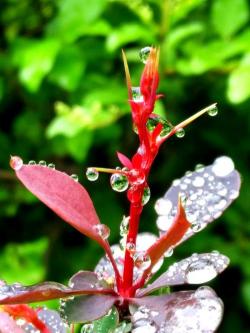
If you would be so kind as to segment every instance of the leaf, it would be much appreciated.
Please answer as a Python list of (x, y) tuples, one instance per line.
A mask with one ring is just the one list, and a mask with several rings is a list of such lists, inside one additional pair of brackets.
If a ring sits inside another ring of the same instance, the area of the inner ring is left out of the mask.
[(212, 5), (211, 18), (214, 27), (217, 32), (224, 38), (228, 38), (232, 36), (240, 30), (247, 22), (249, 18), (249, 11), (248, 4), (247, 0), (215, 0)]
[(13, 62), (19, 69), (19, 78), (22, 83), (29, 91), (34, 92), (38, 90), (43, 79), (49, 72), (53, 65), (60, 46), (58, 40), (54, 39), (42, 39), (38, 41), (29, 39), (22, 39), (17, 41), (14, 45), (13, 52)]
[(0, 332), (3, 333), (25, 333), (25, 331), (18, 326), (12, 317), (10, 317), (7, 313), (0, 311)]
[(98, 285), (91, 286), (87, 285), (83, 288), (68, 287), (62, 284), (55, 282), (45, 282), (30, 286), (24, 286), (18, 283), (10, 285), (5, 284), (2, 280), (0, 287), (0, 304), (17, 304), (37, 302), (61, 298), (65, 298), (77, 295), (94, 295), (92, 294), (116, 295), (114, 290), (101, 287)]
[(220, 217), (223, 212), (239, 195), (240, 184), (241, 182), (239, 173), (235, 169), (233, 161), (228, 156), (221, 156), (215, 160), (213, 164), (205, 167), (201, 165), (195, 172), (189, 172), (182, 178), (174, 180), (169, 190), (165, 193), (164, 197), (156, 202), (155, 208), (159, 216), (156, 223), (161, 232), (167, 231), (172, 225), (175, 218), (179, 196), (181, 196), (185, 203), (185, 211), (187, 219), (192, 225), (181, 240), (177, 245), (192, 236), (199, 231), (204, 229), (211, 222)]
[(236, 104), (241, 103), (250, 98), (250, 53), (247, 53), (243, 58), (240, 63), (239, 66), (230, 73), (228, 80), (227, 95), (230, 102)]
[(86, 190), (81, 185), (66, 174), (50, 168), (37, 165), (23, 165), (21, 169), (16, 171), (16, 174), (19, 179), (25, 186), (32, 193), (64, 220), (80, 232), (89, 237), (97, 241), (102, 247), (106, 248), (108, 243), (98, 234), (98, 230), (94, 226), (100, 223), (92, 202)]
[(129, 158), (123, 154), (119, 152), (117, 152), (117, 155), (119, 160), (122, 164), (123, 166), (128, 168), (129, 170), (132, 169), (133, 169), (133, 165)]
[(65, 318), (71, 323), (84, 323), (93, 321), (102, 317), (107, 314), (114, 304), (117, 299), (117, 297), (109, 295), (90, 295), (86, 296), (73, 297), (75, 299), (66, 301), (63, 307), (63, 311)]
[(154, 282), (144, 289), (140, 290), (136, 295), (140, 297), (150, 293), (158, 289), (168, 286), (172, 286), (184, 284), (196, 284), (205, 283), (213, 279), (225, 269), (229, 264), (229, 259), (225, 256), (220, 254), (216, 251), (211, 253), (195, 254), (170, 266), (165, 273), (164, 273), (158, 278)]
[(119, 322), (119, 315), (117, 310), (114, 306), (109, 312), (109, 313), (98, 320), (97, 320), (93, 322), (94, 330), (95, 333), (113, 333)]
[(48, 35), (56, 36), (66, 42), (72, 42), (85, 33), (87, 27), (94, 23), (97, 18), (101, 15), (105, 8), (107, 1), (105, 0), (94, 0), (90, 2), (86, 1), (78, 0), (61, 0), (58, 4), (58, 13), (50, 23), (47, 27), (47, 31)]
[(177, 292), (162, 296), (151, 296), (130, 300), (139, 307), (132, 315), (132, 320), (134, 328), (140, 327), (141, 331), (146, 330), (147, 326), (151, 326), (157, 329), (162, 328), (165, 333), (179, 332), (183, 333), (196, 332), (215, 332), (221, 321), (223, 313), (223, 304), (212, 289), (208, 287), (201, 287), (194, 291), (185, 291)]

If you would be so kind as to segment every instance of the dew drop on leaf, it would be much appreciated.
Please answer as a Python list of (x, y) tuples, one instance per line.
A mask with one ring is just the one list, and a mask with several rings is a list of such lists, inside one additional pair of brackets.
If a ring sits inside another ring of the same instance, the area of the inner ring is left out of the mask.
[(97, 233), (99, 236), (105, 240), (109, 237), (110, 233), (110, 230), (108, 226), (104, 224), (98, 224), (94, 226), (93, 227), (93, 228)]
[(27, 163), (30, 165), (36, 165), (36, 161), (35, 160), (31, 160)]
[(46, 161), (42, 160), (41, 161), (40, 160), (38, 164), (41, 166), (44, 166), (45, 168), (46, 164)]
[(234, 164), (231, 158), (230, 158), (226, 156), (222, 156), (218, 158), (217, 158), (214, 163), (212, 167), (212, 171), (216, 176), (221, 177), (225, 177), (229, 175), (234, 169)]
[(21, 169), (23, 165), (23, 161), (20, 157), (16, 156), (11, 156), (10, 163), (11, 168), (16, 171), (17, 171)]
[(182, 138), (185, 136), (185, 130), (183, 128), (179, 128), (176, 132), (175, 134), (177, 136), (175, 137)]
[(94, 168), (87, 168), (86, 172), (86, 176), (89, 181), (95, 181), (97, 180), (99, 176), (99, 172)]
[(110, 183), (113, 190), (118, 192), (122, 192), (127, 190), (129, 185), (129, 184), (128, 180), (126, 176), (121, 174), (115, 173), (110, 178)]
[(72, 174), (70, 177), (75, 181), (78, 182), (78, 176), (76, 174)]
[(196, 261), (190, 263), (187, 268), (185, 274), (186, 279), (187, 283), (192, 284), (196, 284), (203, 283), (216, 277), (218, 273), (217, 272), (216, 268), (213, 263), (210, 260), (204, 259)]
[(151, 47), (147, 46), (147, 47), (142, 48), (139, 53), (139, 57), (141, 61), (145, 64), (146, 64), (151, 51)]
[(151, 194), (150, 189), (148, 186), (144, 188), (143, 192), (142, 201), (142, 205), (146, 205), (150, 199)]
[(142, 96), (140, 87), (132, 87), (132, 98), (134, 102), (143, 102), (143, 94)]
[(146, 252), (137, 252), (133, 255), (133, 259), (136, 267), (142, 270), (145, 270), (150, 267), (151, 263), (151, 261), (150, 256), (145, 253)]
[(55, 168), (55, 164), (51, 163), (49, 163), (48, 166), (49, 168), (54, 170)]

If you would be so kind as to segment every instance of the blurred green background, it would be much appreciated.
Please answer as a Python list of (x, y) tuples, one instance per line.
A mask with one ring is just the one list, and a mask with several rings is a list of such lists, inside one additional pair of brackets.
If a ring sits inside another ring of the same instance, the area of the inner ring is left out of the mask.
[(205, 116), (189, 126), (183, 139), (172, 138), (164, 146), (156, 160), (150, 180), (152, 199), (145, 208), (142, 218), (141, 229), (156, 232), (154, 207), (155, 200), (164, 194), (174, 178), (182, 176), (186, 170), (193, 169), (196, 163), (210, 164), (219, 155), (230, 155), (242, 176), (242, 188), (240, 196), (220, 219), (176, 250), (174, 256), (165, 262), (164, 269), (171, 262), (197, 252), (204, 252), (217, 249), (231, 258), (231, 266), (211, 284), (225, 302), (225, 316), (219, 332), (250, 332), (249, 316), (250, 308), (250, 217), (249, 209), (250, 191), (249, 173), (250, 153), (250, 28), (249, 24), (250, 2), (246, 0), (112, 0), (2, 0), (0, 4), (0, 120), (0, 277), (10, 282), (19, 281), (27, 285), (46, 279), (64, 282), (79, 269), (93, 269), (103, 252), (99, 247), (61, 221), (18, 183), (8, 165), (10, 154), (22, 156), (25, 162), (31, 160), (53, 162), (58, 169), (77, 174), (93, 199), (102, 222), (109, 225), (112, 231), (110, 242), (114, 243), (119, 241), (119, 224), (123, 214), (127, 214), (128, 206), (125, 194), (117, 194), (111, 190), (108, 177), (102, 174), (96, 183), (89, 183), (84, 176), (86, 166), (97, 166), (114, 167), (119, 165), (116, 155), (117, 149), (131, 157), (137, 146), (137, 138), (132, 129), (120, 49), (126, 50), (134, 85), (138, 85), (143, 66), (138, 57), (139, 49), (150, 44), (161, 48), (160, 71), (161, 80), (159, 90), (165, 97), (158, 102), (156, 110), (175, 124), (202, 108), (216, 101), (219, 107), (219, 115), (214, 118)]

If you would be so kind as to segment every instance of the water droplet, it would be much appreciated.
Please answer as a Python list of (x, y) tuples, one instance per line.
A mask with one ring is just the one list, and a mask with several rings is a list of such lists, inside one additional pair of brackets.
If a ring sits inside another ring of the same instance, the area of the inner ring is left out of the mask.
[(108, 226), (104, 224), (96, 224), (98, 225), (94, 225), (93, 228), (98, 234), (100, 236), (104, 239), (104, 240), (108, 238), (110, 234), (110, 230)]
[(99, 176), (99, 172), (94, 168), (87, 168), (86, 172), (86, 176), (89, 181), (95, 181), (97, 180)]
[(150, 199), (151, 194), (150, 189), (148, 186), (144, 188), (142, 199), (142, 205), (146, 205)]
[(204, 187), (202, 186), (206, 183), (205, 182), (204, 178), (200, 176), (196, 176), (193, 181), (193, 183), (192, 181), (193, 186), (198, 187)]
[(157, 200), (155, 204), (155, 209), (158, 215), (167, 215), (171, 212), (172, 206), (173, 206), (171, 201), (167, 199), (161, 198)]
[(142, 96), (140, 87), (132, 87), (132, 98), (134, 102), (143, 102), (144, 98), (143, 100), (143, 94)]
[(141, 61), (145, 64), (146, 64), (151, 51), (151, 47), (147, 46), (147, 47), (142, 48), (139, 53), (139, 57)]
[(217, 115), (218, 113), (218, 107), (216, 106), (211, 107), (208, 111), (208, 115), (213, 117)]
[(215, 267), (211, 261), (206, 259), (200, 259), (202, 260), (195, 261), (190, 263), (185, 272), (186, 282), (192, 284), (198, 284), (206, 282), (212, 279), (217, 276), (217, 272)]
[(82, 326), (80, 333), (93, 333), (94, 331), (94, 324), (90, 323), (92, 324), (86, 324)]
[(51, 163), (50, 164), (49, 162), (48, 167), (54, 170), (55, 168), (55, 164)]
[(174, 251), (174, 247), (173, 246), (169, 247), (169, 248), (164, 254), (165, 257), (171, 257), (173, 255)]
[(131, 255), (135, 255), (134, 254), (136, 250), (136, 247), (134, 243), (130, 242), (129, 241), (126, 245), (126, 249), (128, 250)]
[(129, 222), (130, 218), (128, 215), (128, 217), (124, 216), (121, 222), (120, 229), (120, 235), (123, 236), (127, 235), (129, 226)]
[(112, 189), (118, 192), (122, 192), (127, 190), (129, 185), (129, 184), (128, 180), (126, 176), (122, 174), (115, 173), (110, 177), (110, 181)]
[(73, 173), (70, 177), (75, 181), (78, 182), (78, 175), (74, 174)]
[(185, 136), (185, 130), (183, 128), (179, 128), (176, 132), (175, 134), (177, 136), (175, 137), (182, 138)]
[(126, 246), (126, 237), (122, 237), (119, 242), (120, 249), (123, 251), (125, 250)]
[(15, 170), (16, 171), (20, 170), (21, 169), (23, 165), (23, 161), (20, 157), (16, 156), (11, 156), (10, 163), (11, 168)]
[(35, 160), (31, 160), (27, 163), (30, 165), (36, 165), (36, 161)]
[(149, 255), (148, 255), (144, 252), (136, 252), (133, 257), (134, 262), (136, 267), (142, 270), (145, 270), (150, 267), (151, 263), (151, 260)]
[(199, 172), (203, 172), (205, 167), (203, 164), (197, 164), (195, 167), (195, 171)]
[(229, 175), (234, 169), (234, 164), (231, 158), (230, 158), (226, 156), (221, 156), (214, 161), (212, 168), (213, 173), (217, 176), (220, 177), (225, 177)]
[(232, 200), (236, 199), (239, 195), (239, 191), (235, 190), (231, 190), (229, 194), (229, 198)]
[(46, 161), (42, 160), (41, 161), (40, 160), (38, 164), (41, 166), (45, 167), (46, 165)]

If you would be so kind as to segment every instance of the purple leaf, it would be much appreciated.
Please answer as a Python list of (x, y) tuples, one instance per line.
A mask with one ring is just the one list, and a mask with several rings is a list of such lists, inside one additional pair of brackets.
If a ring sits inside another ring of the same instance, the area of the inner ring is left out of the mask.
[(164, 273), (151, 284), (147, 287), (138, 291), (137, 296), (140, 297), (148, 294), (155, 290), (168, 286), (172, 286), (184, 284), (198, 284), (205, 283), (213, 279), (219, 274), (228, 266), (229, 262), (229, 258), (223, 255), (218, 253), (216, 250), (211, 253), (195, 254), (170, 266), (166, 272)]
[(52, 299), (65, 298), (70, 297), (75, 295), (96, 294), (107, 294), (116, 295), (116, 293), (111, 289), (100, 288), (96, 286), (89, 287), (80, 289), (67, 287), (61, 284), (54, 282), (46, 282), (38, 284), (32, 286), (12, 285), (6, 285), (0, 286), (0, 304), (16, 304), (29, 303), (49, 300)]
[(6, 313), (1, 311), (0, 312), (0, 332), (3, 333), (25, 333), (25, 332), (22, 328), (18, 326), (13, 318)]
[(217, 296), (213, 290), (209, 287), (201, 287), (194, 291), (183, 291), (161, 296), (151, 296), (130, 300), (139, 307), (137, 309), (132, 316), (132, 321), (135, 328), (145, 329), (145, 333), (148, 326), (155, 327), (155, 332), (164, 333), (187, 333), (191, 332), (200, 333), (210, 333), (215, 332), (222, 319), (223, 311), (223, 303)]
[(92, 321), (97, 319), (107, 314), (110, 309), (114, 304), (117, 300), (117, 296), (105, 295), (90, 295), (86, 296), (79, 296), (61, 303), (61, 312), (63, 316), (68, 322), (73, 323), (83, 323)]
[(96, 226), (99, 225), (99, 220), (92, 202), (87, 192), (80, 184), (64, 173), (47, 167), (36, 165), (27, 165), (23, 164), (20, 168), (16, 169), (16, 174), (19, 179), (25, 186), (32, 193), (64, 220), (83, 234), (97, 241), (102, 247), (106, 248), (108, 247), (107, 243), (103, 237), (101, 237), (99, 230)]
[(185, 201), (185, 210), (187, 219), (192, 225), (187, 231), (183, 238), (178, 244), (182, 242), (204, 228), (210, 223), (221, 215), (224, 210), (238, 197), (240, 186), (240, 175), (234, 168), (234, 163), (229, 157), (223, 156), (216, 159), (212, 165), (206, 167), (200, 166), (193, 172), (187, 172), (185, 176), (180, 179), (175, 180), (170, 188), (163, 197), (156, 202), (155, 208), (159, 216), (157, 220), (157, 226), (161, 232), (166, 232), (172, 226), (177, 210), (179, 195)]

